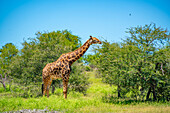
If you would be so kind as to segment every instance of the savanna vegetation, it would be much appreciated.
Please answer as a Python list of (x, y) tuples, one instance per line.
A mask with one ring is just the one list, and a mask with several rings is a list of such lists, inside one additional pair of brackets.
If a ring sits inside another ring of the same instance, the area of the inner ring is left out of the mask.
[(22, 109), (47, 109), (51, 111), (68, 112), (155, 112), (170, 112), (170, 105), (169, 101), (170, 93), (170, 38), (170, 34), (168, 30), (157, 26), (153, 22), (152, 24), (128, 28), (127, 31), (128, 37), (123, 39), (121, 43), (115, 42), (114, 43), (104, 40), (102, 46), (94, 46), (90, 49), (95, 54), (86, 54), (72, 65), (72, 70), (69, 81), (68, 98), (66, 101), (63, 97), (62, 88), (62, 81), (60, 80), (53, 81), (50, 93), (50, 98), (42, 97), (41, 89), (42, 79), (42, 70), (45, 65), (58, 59), (62, 53), (66, 53), (74, 50), (80, 47), (82, 44), (79, 37), (66, 30), (62, 31), (37, 33), (35, 38), (30, 38), (22, 43), (22, 49), (18, 50), (12, 43), (8, 43), (0, 48), (0, 112), (9, 111), (14, 111)]

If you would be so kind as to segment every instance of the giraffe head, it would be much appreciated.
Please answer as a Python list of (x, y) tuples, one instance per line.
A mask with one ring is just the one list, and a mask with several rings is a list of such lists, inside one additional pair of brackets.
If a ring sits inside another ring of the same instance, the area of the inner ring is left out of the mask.
[(101, 44), (102, 42), (98, 39), (95, 37), (90, 36), (90, 39), (89, 40), (91, 44)]

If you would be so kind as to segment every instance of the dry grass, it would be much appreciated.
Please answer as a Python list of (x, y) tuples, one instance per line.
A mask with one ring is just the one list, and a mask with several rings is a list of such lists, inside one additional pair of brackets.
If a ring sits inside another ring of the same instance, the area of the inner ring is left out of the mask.
[(90, 113), (88, 112), (92, 113), (90, 112), (97, 113), (95, 112), (100, 113), (110, 112), (119, 113), (170, 113), (170, 107), (168, 106), (156, 106), (148, 105), (150, 106), (144, 105), (132, 105), (134, 106), (128, 105), (105, 105), (103, 106), (99, 106), (95, 107), (95, 106), (86, 107), (76, 110), (76, 112), (81, 112)]

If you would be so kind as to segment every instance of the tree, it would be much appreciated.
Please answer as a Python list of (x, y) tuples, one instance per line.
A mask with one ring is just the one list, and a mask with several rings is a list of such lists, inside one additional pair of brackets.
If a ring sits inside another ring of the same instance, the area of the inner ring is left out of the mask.
[[(40, 84), (42, 81), (42, 70), (48, 62), (49, 63), (56, 61), (61, 55), (61, 54), (69, 52), (76, 49), (81, 46), (80, 38), (77, 36), (70, 34), (72, 33), (66, 30), (65, 30), (63, 31), (52, 32), (46, 33), (39, 33), (41, 32), (36, 33), (36, 38), (29, 38), (29, 41), (25, 41), (22, 43), (23, 47), (18, 55), (13, 58), (10, 67), (10, 74), (15, 80), (17, 82), (25, 86), (28, 86), (32, 84), (34, 85), (36, 84)], [(84, 87), (86, 87), (86, 84), (85, 84), (81, 86)], [(75, 71), (78, 71), (77, 67)], [(75, 83), (69, 83), (72, 85)], [(80, 78), (82, 77), (84, 76), (80, 76)], [(83, 89), (84, 91), (85, 89), (85, 88)]]
[[(120, 44), (116, 43), (108, 43), (106, 40), (103, 44), (101, 48), (97, 49), (97, 53), (98, 57), (95, 59), (99, 73), (103, 75), (102, 76), (103, 81), (111, 85), (116, 85), (118, 89), (118, 97), (124, 96), (129, 92), (131, 92), (131, 96), (136, 98), (141, 96), (142, 97), (146, 97), (147, 101), (150, 97), (150, 94), (153, 93), (153, 100), (161, 99), (163, 98), (168, 100), (169, 92), (168, 94), (169, 86), (169, 74), (170, 76), (169, 69), (169, 58), (170, 60), (169, 53), (170, 53), (169, 48), (169, 36), (168, 38), (169, 33), (167, 30), (160, 27), (156, 27), (156, 25), (152, 23), (153, 24), (148, 25), (129, 28), (127, 32), (131, 35)], [(147, 90), (147, 94), (145, 93)]]
[(19, 50), (15, 47), (16, 46), (11, 43), (6, 43), (8, 44), (4, 44), (6, 45), (1, 47), (3, 48), (0, 49), (0, 73), (1, 77), (0, 81), (3, 85), (3, 86), (5, 89), (6, 91), (6, 87), (5, 83), (7, 80), (7, 78), (10, 78), (6, 75), (9, 73), (9, 68), (10, 68), (9, 66), (11, 62), (11, 60), (16, 54), (17, 56), (18, 51)]
[[(156, 54), (158, 54), (168, 43), (166, 42), (169, 42), (169, 36), (168, 38), (169, 33), (167, 30), (160, 27), (156, 27), (156, 24), (152, 23), (149, 25), (141, 26), (129, 28), (127, 32), (128, 33), (130, 33), (130, 37), (129, 37), (125, 40), (124, 40), (127, 45), (133, 45), (137, 47), (141, 50), (141, 59), (137, 61), (140, 63), (136, 66), (136, 69), (138, 69), (138, 76), (146, 83), (144, 86), (148, 85), (150, 86), (148, 90), (147, 97), (146, 99), (149, 99), (149, 97), (152, 90), (154, 100), (157, 100), (157, 94), (156, 90), (158, 86), (159, 82), (163, 81), (159, 78), (165, 77), (166, 75), (162, 73), (159, 73), (159, 70), (161, 70), (161, 67), (158, 68), (158, 64), (162, 63), (161, 62), (157, 63), (154, 61), (158, 61), (159, 58), (158, 58)], [(164, 56), (163, 54), (159, 54), (160, 57)], [(168, 63), (165, 59), (161, 59), (164, 61)]]
[[(99, 73), (101, 73), (102, 78), (103, 82), (107, 83), (111, 85), (116, 85), (117, 87), (118, 97), (122, 97), (126, 95), (125, 94), (133, 89), (134, 92), (135, 90), (134, 91), (135, 86), (137, 88), (140, 86), (134, 84), (137, 81), (133, 75), (133, 77), (129, 75), (135, 73), (135, 70), (133, 66), (132, 67), (132, 62), (134, 63), (138, 55), (137, 52), (140, 50), (134, 46), (130, 46), (123, 44), (121, 45), (117, 43), (114, 43), (110, 44), (109, 42), (105, 41), (104, 40), (102, 47), (99, 49), (98, 50), (99, 55), (98, 59), (95, 60), (96, 62)], [(125, 89), (128, 88), (128, 90)]]
[(18, 50), (12, 43), (6, 43), (8, 44), (4, 44), (6, 45), (1, 47), (3, 48), (0, 49), (0, 59), (1, 63), (0, 61), (1, 70), (0, 74), (7, 73), (7, 70), (6, 69), (10, 68), (8, 67), (11, 62), (12, 56), (13, 58), (16, 54), (17, 56)]

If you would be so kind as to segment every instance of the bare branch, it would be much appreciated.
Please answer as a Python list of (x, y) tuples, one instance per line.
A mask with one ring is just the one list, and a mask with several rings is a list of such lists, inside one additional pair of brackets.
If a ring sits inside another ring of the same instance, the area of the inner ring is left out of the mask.
[(164, 75), (163, 64), (162, 62), (161, 64), (161, 70), (163, 75)]
[(3, 86), (5, 89), (6, 91), (6, 84), (5, 86), (6, 79), (6, 75), (5, 73), (5, 78), (2, 77), (2, 74), (0, 74), (1, 78), (0, 82), (4, 85)]
[(1, 78), (2, 80), (2, 74), (0, 74)]
[(5, 81), (6, 79), (6, 73), (5, 75)]

